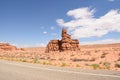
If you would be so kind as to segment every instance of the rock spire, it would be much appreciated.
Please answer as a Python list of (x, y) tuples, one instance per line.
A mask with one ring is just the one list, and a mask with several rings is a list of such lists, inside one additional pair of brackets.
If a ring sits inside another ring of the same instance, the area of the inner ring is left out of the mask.
[(76, 51), (80, 50), (79, 43), (80, 42), (76, 39), (71, 39), (71, 35), (67, 34), (67, 30), (64, 28), (62, 28), (62, 35), (61, 33), (62, 39), (60, 40), (50, 40), (50, 41), (47, 46), (46, 49), (45, 53), (46, 51), (46, 53), (54, 51), (60, 51), (58, 52), (69, 51)]

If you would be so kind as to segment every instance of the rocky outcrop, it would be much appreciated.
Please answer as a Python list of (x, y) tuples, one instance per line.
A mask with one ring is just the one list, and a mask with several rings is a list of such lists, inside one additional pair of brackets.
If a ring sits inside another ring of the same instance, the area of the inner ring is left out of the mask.
[(0, 51), (8, 51), (17, 50), (17, 48), (16, 47), (11, 45), (8, 43), (0, 43)]
[(67, 31), (64, 27), (62, 30), (62, 36), (61, 34), (62, 38), (61, 40), (51, 40), (48, 44), (45, 52), (58, 51), (60, 52), (65, 51), (75, 51), (80, 50), (79, 43), (80, 42), (76, 39), (71, 39), (71, 35), (67, 34)]
[(47, 46), (46, 51), (46, 52), (53, 51), (58, 51), (59, 49), (59, 42), (61, 41), (57, 40), (51, 40)]

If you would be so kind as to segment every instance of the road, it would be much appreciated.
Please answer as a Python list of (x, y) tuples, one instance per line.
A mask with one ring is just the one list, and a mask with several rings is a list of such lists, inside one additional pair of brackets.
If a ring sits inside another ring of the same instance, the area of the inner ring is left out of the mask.
[(120, 80), (120, 71), (116, 71), (102, 70), (89, 70), (77, 68), (67, 68), (59, 67), (44, 65), (28, 63), (20, 62), (16, 62), (10, 61), (0, 60), (0, 80)]

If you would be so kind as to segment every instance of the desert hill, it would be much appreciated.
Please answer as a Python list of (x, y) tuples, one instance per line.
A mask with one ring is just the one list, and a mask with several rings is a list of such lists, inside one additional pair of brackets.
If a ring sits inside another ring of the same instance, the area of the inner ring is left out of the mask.
[(17, 47), (9, 44), (10, 43), (0, 43), (0, 51), (8, 51), (17, 50)]

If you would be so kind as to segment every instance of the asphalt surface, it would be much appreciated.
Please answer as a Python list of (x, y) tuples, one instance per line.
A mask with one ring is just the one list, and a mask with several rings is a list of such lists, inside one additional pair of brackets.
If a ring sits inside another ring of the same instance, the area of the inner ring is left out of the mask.
[(0, 60), (0, 80), (120, 80), (120, 71), (116, 71), (102, 70), (92, 70), (76, 68), (67, 68), (59, 67), (44, 65), (28, 63), (20, 62), (14, 62), (10, 61)]

